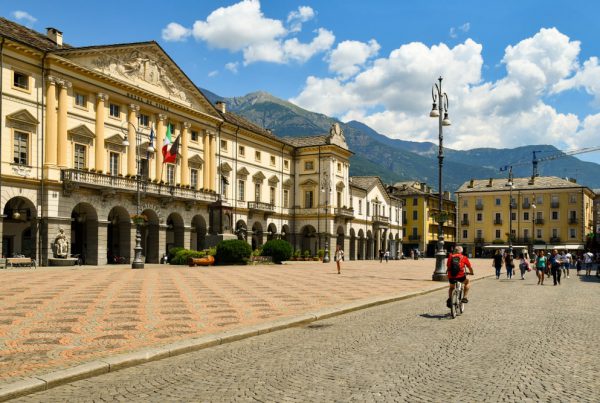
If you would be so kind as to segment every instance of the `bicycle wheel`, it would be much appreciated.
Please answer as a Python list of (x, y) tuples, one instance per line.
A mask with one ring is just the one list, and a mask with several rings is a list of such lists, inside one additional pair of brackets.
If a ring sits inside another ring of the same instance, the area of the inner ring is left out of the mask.
[(457, 300), (458, 294), (456, 289), (454, 289), (451, 299), (451, 315), (453, 319), (456, 318), (458, 309), (458, 304)]
[(464, 296), (464, 289), (462, 286), (461, 289), (457, 298), (458, 302), (458, 308), (459, 314), (461, 314), (463, 313), (465, 308), (465, 304), (462, 301), (462, 300)]

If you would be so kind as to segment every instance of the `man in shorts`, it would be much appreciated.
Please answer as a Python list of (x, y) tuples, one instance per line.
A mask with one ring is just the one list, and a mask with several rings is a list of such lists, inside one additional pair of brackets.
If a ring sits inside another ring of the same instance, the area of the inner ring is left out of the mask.
[[(450, 254), (447, 261), (447, 273), (449, 284), (449, 295), (446, 306), (451, 307), (451, 296), (457, 282), (460, 282), (464, 284), (464, 295), (462, 301), (464, 303), (468, 303), (467, 295), (470, 288), (470, 283), (466, 276), (465, 267), (468, 267), (470, 274), (474, 274), (471, 264), (468, 258), (462, 254), (463, 250), (461, 245), (455, 247), (454, 253)], [(457, 270), (452, 267), (457, 264)]]

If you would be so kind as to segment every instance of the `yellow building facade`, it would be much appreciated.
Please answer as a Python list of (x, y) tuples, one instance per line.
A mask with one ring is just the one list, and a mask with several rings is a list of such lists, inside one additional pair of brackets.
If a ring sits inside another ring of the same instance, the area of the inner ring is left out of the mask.
[[(549, 249), (554, 248), (575, 250), (584, 248), (587, 241), (587, 235), (593, 231), (593, 204), (594, 194), (592, 190), (573, 181), (555, 177), (534, 177), (532, 178), (514, 178), (512, 188), (506, 179), (472, 180), (463, 184), (457, 191), (458, 227), (458, 243), (464, 245), (469, 253), (479, 256), (485, 253), (485, 246), (508, 245), (510, 233), (513, 245), (525, 246), (530, 249)], [(510, 202), (512, 196), (512, 207)]]
[[(403, 200), (404, 209), (403, 224), (403, 237), (402, 242), (404, 255), (409, 256), (411, 250), (417, 249), (429, 256), (434, 256), (438, 240), (439, 194), (432, 191), (428, 184), (412, 181), (396, 183), (388, 188), (391, 194)], [(456, 205), (448, 192), (444, 192), (442, 200), (442, 215), (444, 217), (443, 232), (446, 250), (454, 247), (456, 240)]]
[[(384, 235), (381, 223), (370, 216), (357, 218), (353, 210), (364, 192), (353, 199), (349, 175), (351, 154), (339, 124), (332, 124), (329, 132), (306, 138), (282, 138), (227, 110), (225, 103), (212, 104), (161, 47), (155, 41), (74, 48), (63, 42), (61, 31), (51, 28), (44, 35), (0, 17), (0, 126), (2, 140), (0, 144), (0, 230), (3, 256), (26, 255), (46, 264), (53, 253), (53, 241), (61, 229), (67, 233), (70, 255), (83, 255), (88, 265), (131, 261), (136, 233), (132, 216), (139, 210), (144, 219), (141, 232), (144, 260), (154, 264), (173, 246), (202, 250), (225, 238), (240, 238), (257, 248), (271, 238), (287, 239), (295, 249), (315, 255), (318, 249), (341, 247), (349, 252), (354, 234), (366, 226), (386, 239), (378, 238), (382, 246), (391, 240), (394, 248), (400, 243), (400, 223), (388, 223)], [(380, 217), (398, 216), (401, 206), (390, 198), (379, 197)], [(179, 139), (177, 160), (165, 161), (162, 150), (169, 132), (172, 140)], [(347, 258), (359, 258), (356, 252)]]

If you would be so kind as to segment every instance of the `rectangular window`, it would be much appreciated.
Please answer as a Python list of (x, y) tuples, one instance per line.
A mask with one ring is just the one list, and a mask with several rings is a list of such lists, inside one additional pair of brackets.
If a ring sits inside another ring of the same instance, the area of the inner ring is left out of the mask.
[(572, 228), (569, 231), (569, 235), (570, 239), (575, 239), (576, 237), (576, 229)]
[(366, 215), (369, 216), (370, 214), (370, 202), (367, 201), (366, 204)]
[(87, 107), (87, 98), (84, 94), (78, 93), (76, 92), (74, 95), (74, 99), (75, 105), (80, 107), (85, 108)]
[(171, 185), (174, 185), (175, 183), (175, 166), (172, 164), (167, 164), (167, 183)]
[(274, 187), (270, 187), (270, 199), (269, 197), (270, 204), (274, 206), (276, 201), (275, 202), (276, 192), (276, 188)]
[(29, 76), (25, 74), (18, 72), (14, 72), (13, 77), (13, 86), (17, 88), (28, 90), (29, 88)]
[(337, 207), (340, 208), (342, 207), (342, 192), (338, 191), (337, 192)]
[(539, 220), (543, 219), (543, 213), (541, 212), (536, 212), (536, 219), (541, 219)]
[(468, 213), (463, 213), (463, 220), (464, 222), (468, 222), (469, 221), (468, 217)]
[(225, 200), (226, 198), (227, 200), (228, 186), (229, 182), (225, 176), (221, 176), (221, 194)]
[(257, 161), (261, 161), (261, 152), (259, 151), (255, 151), (255, 160)]
[(227, 151), (227, 149), (228, 145), (226, 140), (221, 140), (220, 143), (221, 150), (226, 151)]
[(537, 239), (541, 239), (542, 237), (542, 229), (536, 229), (536, 237)]
[(198, 170), (193, 168), (190, 171), (190, 184), (193, 189), (197, 189), (198, 187)]
[(495, 230), (495, 238), (497, 239), (501, 239), (501, 230), (497, 230), (499, 229)]
[(484, 237), (482, 235), (482, 231), (483, 230), (480, 229), (476, 230), (476, 237), (480, 239)]
[(245, 146), (241, 146), (241, 144), (238, 149), (238, 152), (239, 156), (244, 157), (245, 155)]
[(501, 222), (501, 213), (495, 213), (495, 221), (497, 222)]
[(516, 216), (517, 213), (515, 212), (511, 212), (511, 220), (515, 221), (517, 219)]
[(238, 183), (238, 200), (243, 201), (245, 200), (245, 181), (243, 180), (239, 180)]
[(463, 230), (462, 234), (462, 238), (464, 239), (468, 238), (468, 230)]
[(543, 197), (542, 195), (538, 195), (536, 198), (536, 204), (539, 205), (543, 204)]
[(148, 180), (149, 176), (149, 162), (148, 158), (143, 158), (140, 160), (141, 172), (141, 178), (144, 180)]
[(528, 229), (524, 229), (523, 232), (524, 238), (529, 238), (529, 231)]
[(476, 220), (478, 221), (482, 221), (482, 213), (477, 213)]
[(417, 206), (418, 204), (418, 198), (413, 198), (413, 202), (412, 204), (413, 206)]
[(14, 131), (14, 142), (13, 163), (23, 165), (28, 165), (28, 140), (29, 134), (24, 132)]
[(120, 155), (119, 153), (111, 152), (109, 156), (109, 173), (113, 176), (117, 176), (119, 172), (119, 159)]
[(304, 165), (304, 169), (307, 170), (312, 170), (314, 169), (314, 165), (313, 161), (305, 161)]
[(111, 117), (120, 118), (120, 106), (115, 104), (112, 104), (112, 102), (109, 106), (109, 114)]
[(497, 206), (501, 205), (501, 200), (500, 198), (496, 198), (495, 201), (495, 205)]
[(86, 168), (86, 146), (81, 144), (75, 144), (74, 147), (74, 168), (77, 169), (82, 169)]
[(412, 219), (415, 220), (419, 219), (418, 218), (418, 211), (414, 210), (412, 215)]
[(198, 131), (192, 130), (191, 133), (191, 141), (196, 142), (198, 141)]
[(289, 190), (285, 189), (283, 191), (283, 207), (285, 208), (289, 208)]
[(144, 114), (140, 114), (139, 117), (139, 125), (143, 127), (149, 127), (150, 125), (150, 120), (148, 115)]
[(284, 160), (284, 169), (289, 170), (289, 160)]
[(339, 161), (337, 164), (337, 170), (338, 172), (342, 172), (342, 165)]
[(558, 229), (554, 228), (552, 230), (552, 237), (554, 238), (558, 238)]
[(552, 211), (551, 214), (551, 219), (554, 220), (558, 220), (559, 215), (558, 212), (559, 211)]
[(528, 221), (530, 219), (529, 216), (529, 212), (524, 212), (523, 215), (523, 219), (524, 221)]
[(261, 200), (261, 184), (259, 183), (255, 183), (255, 198), (254, 196), (255, 201), (260, 202)]
[(569, 212), (569, 219), (572, 220), (576, 220), (577, 216), (577, 215), (576, 211), (572, 210), (570, 211)]
[(462, 203), (463, 207), (468, 207), (468, 199), (464, 198)]
[(270, 156), (270, 162), (271, 166), (275, 166), (276, 164), (276, 157), (274, 156)]
[(413, 237), (417, 237), (418, 235), (418, 229), (415, 227), (412, 228), (412, 233)]
[(575, 194), (570, 194), (569, 197), (569, 203), (572, 203), (573, 204), (577, 202), (577, 195)]
[(362, 200), (359, 200), (358, 203), (358, 214), (361, 215), (362, 213)]
[(313, 191), (305, 191), (305, 208), (312, 208), (313, 206)]

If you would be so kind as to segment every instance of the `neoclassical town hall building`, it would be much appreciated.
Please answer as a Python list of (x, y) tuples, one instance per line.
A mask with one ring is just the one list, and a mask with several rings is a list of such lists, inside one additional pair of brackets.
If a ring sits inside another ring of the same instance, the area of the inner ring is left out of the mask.
[[(75, 48), (63, 43), (61, 32), (50, 27), (44, 35), (0, 17), (1, 116), (0, 173), (2, 255), (8, 257), (20, 254), (36, 258), (44, 265), (52, 255), (52, 242), (62, 227), (69, 239), (70, 255), (83, 255), (87, 264), (104, 264), (116, 259), (129, 262), (133, 255), (136, 229), (131, 216), (138, 211), (138, 191), (140, 196), (139, 210), (146, 219), (142, 227), (142, 252), (147, 263), (158, 262), (163, 253), (175, 245), (199, 250), (229, 238), (244, 238), (255, 248), (272, 238), (286, 239), (297, 249), (315, 254), (319, 248), (342, 246), (348, 259), (372, 259), (379, 249), (390, 250), (393, 257), (400, 248), (402, 200), (389, 195), (378, 177), (349, 177), (350, 152), (338, 123), (321, 136), (282, 138), (226, 110), (225, 104), (213, 105), (155, 41)], [(168, 129), (173, 140), (180, 137), (179, 155), (175, 163), (164, 163), (161, 149)]]

